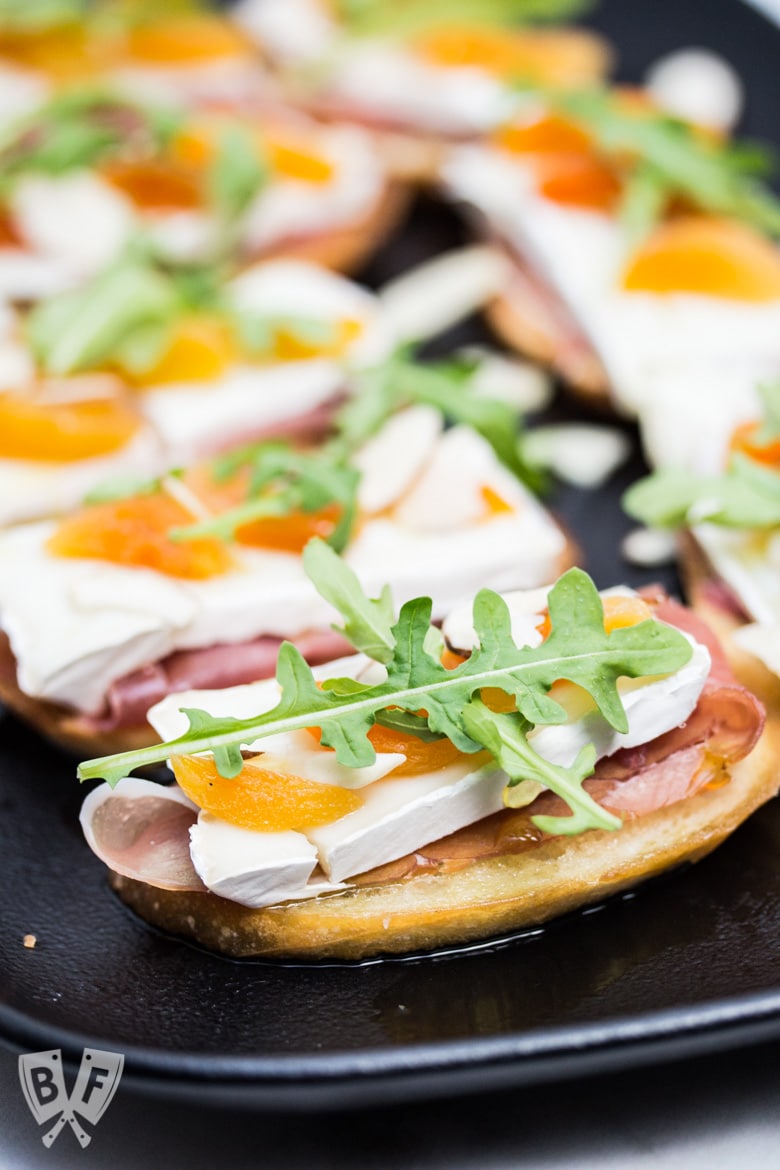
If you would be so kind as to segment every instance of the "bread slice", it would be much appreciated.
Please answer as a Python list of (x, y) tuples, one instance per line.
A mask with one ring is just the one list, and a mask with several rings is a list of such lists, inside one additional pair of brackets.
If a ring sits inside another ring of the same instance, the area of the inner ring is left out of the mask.
[(616, 413), (616, 405), (613, 401), (605, 371), (598, 357), (592, 353), (570, 355), (563, 352), (553, 323), (542, 318), (541, 313), (530, 312), (528, 303), (518, 301), (508, 292), (493, 300), (486, 309), (486, 316), (492, 329), (504, 343), (521, 355), (550, 369), (562, 379), (566, 389), (585, 405), (600, 412)]
[(112, 873), (109, 881), (122, 900), (150, 924), (232, 958), (320, 959), (359, 960), (372, 956), (417, 952), (504, 935), (603, 900), (683, 862), (698, 860), (710, 852), (759, 806), (776, 794), (780, 783), (777, 754), (780, 743), (780, 715), (773, 716), (754, 752), (733, 767), (729, 782), (632, 821), (616, 832), (592, 831), (573, 838), (556, 837), (525, 853), (476, 861), (454, 873), (422, 875), (380, 885), (359, 887), (309, 900), (260, 909), (250, 909), (208, 893), (167, 891)]
[(388, 182), (383, 193), (368, 213), (358, 221), (335, 229), (280, 244), (263, 255), (263, 259), (280, 258), (303, 261), (348, 274), (357, 271), (387, 239), (402, 220), (408, 209), (411, 199), (411, 192), (407, 183), (397, 178)]
[(0, 700), (10, 711), (30, 725), (48, 740), (83, 759), (121, 751), (133, 750), (159, 741), (159, 737), (148, 724), (99, 733), (89, 726), (78, 712), (57, 704), (29, 696), (18, 687), (16, 661), (7, 636), (0, 630)]
[(506, 344), (526, 357), (549, 368), (561, 377), (567, 389), (585, 405), (600, 411), (616, 412), (619, 408), (613, 399), (606, 370), (598, 356), (572, 323), (567, 309), (558, 301), (554, 291), (543, 286), (538, 277), (509, 253), (515, 270), (504, 292), (487, 306), (486, 315), (490, 326)]

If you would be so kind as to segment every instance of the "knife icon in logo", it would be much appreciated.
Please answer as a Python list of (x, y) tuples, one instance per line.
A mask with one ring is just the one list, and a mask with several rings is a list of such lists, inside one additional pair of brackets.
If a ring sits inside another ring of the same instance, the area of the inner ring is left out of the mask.
[(42, 1137), (43, 1144), (49, 1148), (67, 1123), (83, 1149), (91, 1142), (91, 1136), (83, 1129), (81, 1118), (95, 1126), (107, 1109), (118, 1087), (124, 1064), (124, 1055), (85, 1047), (73, 1092), (69, 1096), (65, 1085), (61, 1050), (57, 1049), (21, 1055), (18, 1062), (20, 1082), (28, 1105), (39, 1126), (54, 1122)]

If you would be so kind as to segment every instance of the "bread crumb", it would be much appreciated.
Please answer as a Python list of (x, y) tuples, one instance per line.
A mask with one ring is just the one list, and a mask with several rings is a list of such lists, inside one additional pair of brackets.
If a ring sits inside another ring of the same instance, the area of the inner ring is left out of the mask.
[(23, 940), (23, 946), (28, 949), (35, 949), (37, 942), (37, 936), (31, 933), (29, 933), (24, 935)]

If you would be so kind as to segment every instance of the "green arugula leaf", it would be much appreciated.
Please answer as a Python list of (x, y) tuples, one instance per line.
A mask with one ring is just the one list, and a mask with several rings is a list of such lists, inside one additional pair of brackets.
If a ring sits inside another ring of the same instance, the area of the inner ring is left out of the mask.
[(177, 297), (183, 309), (217, 313), (232, 321), (232, 309), (225, 295), (225, 284), (231, 274), (229, 265), (218, 262), (206, 262), (165, 265), (158, 261), (158, 267), (163, 270), (175, 289)]
[(262, 158), (255, 142), (246, 128), (234, 124), (226, 127), (219, 140), (213, 161), (207, 174), (207, 190), (210, 201), (219, 217), (229, 225), (241, 218), (270, 177), (269, 165)]
[(91, 0), (24, 0), (24, 4), (16, 0), (0, 0), (0, 30), (31, 32), (43, 31), (67, 24), (80, 22), (85, 18), (91, 5)]
[(651, 164), (641, 163), (629, 177), (626, 183), (619, 210), (619, 218), (632, 245), (638, 245), (661, 218), (669, 200), (668, 186), (664, 179)]
[(237, 530), (251, 523), (267, 518), (289, 515), (294, 509), (294, 502), (290, 494), (282, 492), (277, 495), (249, 499), (240, 505), (193, 524), (171, 528), (168, 535), (175, 542), (184, 542), (205, 539), (216, 539), (228, 542), (235, 538)]
[(679, 528), (705, 522), (727, 527), (765, 529), (780, 525), (780, 476), (755, 464), (740, 455), (732, 459), (729, 469), (720, 476), (703, 476), (677, 469), (660, 470), (634, 484), (625, 494), (622, 502), (624, 510), (635, 519), (652, 527)]
[[(474, 601), (474, 625), (480, 643), (468, 660), (452, 671), (433, 659), (425, 649), (431, 622), (431, 599), (418, 598), (405, 604), (392, 630), (393, 654), (386, 664), (386, 680), (370, 686), (343, 679), (330, 680), (320, 687), (299, 651), (289, 642), (281, 647), (276, 670), (282, 698), (274, 709), (251, 719), (226, 721), (199, 711), (186, 734), (168, 743), (87, 762), (79, 767), (80, 779), (103, 778), (113, 785), (133, 770), (184, 753), (214, 752), (218, 767), (235, 768), (235, 749), (271, 734), (314, 726), (321, 730), (321, 743), (335, 750), (338, 761), (353, 768), (373, 764), (376, 752), (366, 735), (378, 716), (397, 710), (417, 717), (424, 710), (429, 731), (449, 738), (463, 752), (474, 753), (492, 745), (512, 762), (513, 778), (540, 777), (545, 766), (524, 761), (523, 722), (509, 729), (469, 706), (483, 688), (497, 688), (514, 698), (520, 716), (530, 724), (565, 722), (566, 712), (548, 694), (554, 682), (565, 678), (585, 688), (612, 727), (624, 732), (628, 725), (617, 687), (617, 678), (664, 674), (678, 669), (691, 658), (691, 645), (679, 631), (653, 620), (605, 633), (601, 601), (593, 583), (582, 570), (572, 569), (559, 580), (548, 597), (552, 630), (546, 641), (536, 648), (517, 647), (512, 639), (510, 614), (502, 597), (486, 589)], [(548, 772), (582, 824), (589, 807), (579, 782), (584, 778), (591, 758), (583, 752), (566, 775)], [(334, 591), (350, 615), (355, 603), (341, 591)]]
[(769, 167), (769, 156), (756, 145), (720, 144), (704, 138), (690, 125), (667, 114), (625, 109), (608, 89), (593, 89), (551, 95), (551, 100), (563, 114), (577, 122), (592, 135), (597, 145), (607, 153), (637, 159), (639, 190), (629, 188), (629, 211), (634, 218), (646, 221), (652, 201), (659, 215), (674, 197), (682, 196), (706, 211), (736, 217), (766, 232), (780, 235), (780, 201), (758, 179)]
[(261, 356), (272, 351), (278, 336), (283, 332), (291, 335), (303, 342), (316, 346), (324, 346), (334, 341), (336, 334), (336, 326), (334, 322), (302, 315), (282, 314), (260, 314), (231, 307), (229, 311), (242, 343), (248, 352), (256, 356)]
[(4, 134), (0, 143), (0, 189), (6, 192), (23, 174), (38, 173), (56, 176), (75, 169), (94, 167), (108, 157), (127, 154), (154, 155), (165, 148), (181, 124), (182, 115), (167, 108), (149, 106), (127, 99), (102, 86), (89, 85), (67, 90), (56, 95), (41, 107), (14, 122)]
[(355, 649), (385, 665), (392, 659), (395, 648), (393, 631), (394, 609), (389, 586), (385, 586), (379, 598), (371, 599), (366, 596), (355, 573), (326, 542), (315, 538), (308, 542), (303, 554), (303, 563), (305, 571), (321, 595), (335, 607), (346, 619), (343, 627), (332, 626), (349, 640)]
[(172, 540), (182, 541), (209, 537), (231, 541), (240, 527), (265, 517), (289, 515), (294, 512), (312, 513), (334, 504), (338, 506), (338, 518), (327, 543), (340, 552), (348, 543), (356, 517), (359, 473), (325, 451), (300, 452), (281, 442), (266, 442), (249, 446), (218, 461), (216, 468), (216, 479), (227, 478), (248, 464), (252, 472), (246, 500), (235, 507), (192, 525), (171, 529)]
[(142, 496), (155, 494), (161, 487), (161, 478), (149, 478), (128, 473), (121, 475), (114, 476), (98, 484), (87, 493), (83, 499), (83, 503), (87, 505), (111, 502), (132, 497)]
[(423, 716), (390, 708), (376, 714), (375, 723), (389, 729), (405, 735), (414, 735), (423, 742), (436, 742), (446, 738), (441, 734), (430, 731), (427, 721)]
[(520, 413), (506, 403), (475, 392), (472, 385), (478, 364), (466, 359), (451, 359), (434, 363), (423, 363), (415, 360), (409, 347), (401, 347), (384, 364), (354, 374), (355, 392), (339, 413), (336, 420), (337, 437), (334, 443), (352, 451), (376, 433), (393, 413), (408, 405), (427, 405), (439, 410), (448, 422), (473, 427), (493, 448), (497, 457), (506, 467), (532, 490), (541, 492), (547, 482), (543, 472), (526, 458), (520, 434)]
[(136, 376), (140, 376), (154, 368), (160, 360), (170, 344), (172, 331), (172, 320), (153, 320), (146, 322), (141, 322), (118, 339), (110, 355), (123, 369)]
[(385, 36), (397, 38), (412, 37), (439, 27), (461, 23), (473, 23), (484, 26), (514, 24), (528, 22), (556, 22), (577, 16), (592, 7), (592, 0), (397, 0), (391, 5), (385, 0), (339, 0), (338, 13), (348, 32), (354, 36)]
[(447, 647), (443, 634), (440, 628), (432, 625), (429, 629), (426, 635), (423, 646), (426, 653), (435, 661), (440, 662)]
[(739, 451), (734, 451), (731, 456), (729, 463), (729, 470), (767, 497), (777, 500), (780, 495), (780, 473), (772, 467), (755, 461)]
[[(221, 776), (232, 779), (239, 775), (243, 768), (244, 761), (239, 744), (233, 743), (217, 746), (214, 751), (215, 764)], [(196, 708), (181, 708), (182, 712), (186, 715), (189, 721), (191, 731), (196, 734), (204, 733), (208, 734), (211, 717), (201, 710)], [(224, 721), (226, 725), (238, 725), (238, 721), (229, 718)]]
[[(31, 311), (26, 322), (27, 337), (36, 356), (48, 373), (62, 375), (97, 367), (129, 345), (131, 336), (138, 330), (144, 330), (144, 343), (148, 345), (150, 328), (163, 328), (176, 316), (179, 305), (175, 290), (169, 281), (151, 266), (131, 255), (123, 258), (84, 288), (42, 302)], [(156, 351), (147, 349), (147, 361)]]
[(545, 787), (563, 798), (572, 810), (572, 815), (565, 817), (534, 816), (531, 821), (543, 831), (553, 834), (575, 835), (591, 828), (614, 830), (621, 827), (620, 820), (600, 807), (582, 787), (583, 781), (594, 773), (596, 753), (592, 745), (584, 746), (569, 768), (549, 763), (534, 750), (528, 741), (527, 734), (532, 725), (518, 713), (498, 713), (491, 710), (480, 700), (474, 698), (463, 710), (464, 725), (471, 736), (490, 750), (500, 766), (509, 776), (508, 804), (512, 804), (512, 787), (533, 785), (530, 795), (531, 799)]
[[(727, 469), (721, 475), (707, 476), (677, 469), (662, 469), (635, 483), (623, 496), (623, 508), (629, 515), (645, 524), (656, 527), (679, 528), (705, 522), (727, 527), (765, 529), (780, 525), (780, 470), (760, 463), (738, 450), (731, 455)], [(766, 447), (780, 440), (780, 379), (758, 387), (763, 406), (763, 419), (750, 436), (751, 445), (757, 448)]]
[[(400, 350), (382, 365), (356, 374), (355, 392), (336, 416), (336, 435), (315, 452), (297, 453), (287, 444), (266, 441), (248, 445), (219, 458), (212, 467), (216, 481), (231, 479), (242, 467), (251, 466), (252, 476), (247, 499), (235, 508), (193, 525), (172, 530), (173, 540), (199, 539), (207, 536), (230, 541), (241, 526), (266, 516), (281, 516), (296, 511), (312, 512), (336, 502), (341, 508), (339, 523), (327, 542), (337, 552), (346, 547), (355, 521), (359, 475), (350, 464), (351, 456), (398, 410), (413, 403), (428, 405), (440, 411), (445, 419), (472, 427), (491, 443), (499, 459), (517, 476), (538, 491), (545, 479), (523, 456), (517, 435), (518, 415), (508, 404), (479, 395), (471, 389), (476, 364), (463, 360), (428, 365), (415, 362), (407, 350)], [(298, 318), (252, 318), (253, 324), (262, 323), (265, 344), (275, 328), (301, 328)], [(311, 335), (318, 341), (324, 340), (319, 333)]]
[(98, 367), (112, 360), (138, 376), (152, 369), (165, 351), (173, 324), (182, 314), (203, 312), (220, 316), (231, 326), (230, 308), (224, 294), (226, 271), (218, 264), (181, 264), (162, 261), (151, 242), (140, 235), (129, 240), (122, 255), (112, 265), (81, 288), (38, 303), (29, 314), (25, 323), (28, 340), (41, 365), (50, 373), (60, 375)]
[(780, 439), (780, 380), (775, 380), (771, 382), (758, 385), (758, 391), (762, 402), (763, 412), (763, 421), (753, 437), (754, 446), (766, 446)]

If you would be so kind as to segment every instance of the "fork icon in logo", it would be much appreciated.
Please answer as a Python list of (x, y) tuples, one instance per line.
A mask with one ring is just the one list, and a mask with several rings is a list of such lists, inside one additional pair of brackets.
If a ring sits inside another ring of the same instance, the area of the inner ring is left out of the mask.
[(91, 1142), (91, 1136), (83, 1128), (80, 1117), (95, 1126), (108, 1107), (118, 1087), (124, 1063), (124, 1055), (85, 1047), (73, 1091), (69, 1096), (66, 1089), (62, 1064), (62, 1054), (60, 1049), (20, 1055), (18, 1064), (20, 1080), (27, 1104), (39, 1125), (55, 1122), (42, 1137), (43, 1144), (49, 1148), (66, 1124), (70, 1126), (83, 1149)]

